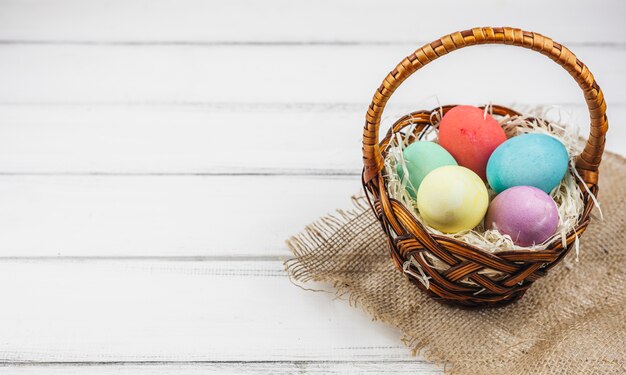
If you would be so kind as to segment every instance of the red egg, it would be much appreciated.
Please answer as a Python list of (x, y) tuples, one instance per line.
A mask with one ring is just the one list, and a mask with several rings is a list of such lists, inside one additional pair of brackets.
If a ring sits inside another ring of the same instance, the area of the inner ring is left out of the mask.
[(486, 181), (486, 168), (489, 157), (496, 148), (507, 139), (505, 133), (496, 120), (482, 109), (472, 106), (455, 106), (444, 115), (439, 125), (439, 144), (451, 154), (460, 166), (463, 166), (473, 171)]

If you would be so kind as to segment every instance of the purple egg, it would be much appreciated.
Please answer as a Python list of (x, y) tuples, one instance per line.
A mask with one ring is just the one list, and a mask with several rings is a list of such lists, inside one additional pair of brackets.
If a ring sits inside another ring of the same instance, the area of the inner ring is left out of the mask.
[(500, 233), (509, 235), (515, 244), (521, 246), (528, 246), (541, 243), (554, 234), (557, 228), (559, 219), (557, 207), (552, 198), (542, 190), (529, 186), (516, 186), (505, 190), (496, 196), (490, 204), (485, 219), (485, 229), (497, 229)]

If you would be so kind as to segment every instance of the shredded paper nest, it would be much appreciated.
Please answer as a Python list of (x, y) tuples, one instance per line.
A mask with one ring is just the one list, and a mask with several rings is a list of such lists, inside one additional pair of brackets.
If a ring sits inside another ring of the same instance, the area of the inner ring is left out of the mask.
[[(451, 234), (441, 232), (427, 224), (420, 215), (415, 199), (410, 196), (407, 191), (407, 185), (411, 183), (407, 177), (409, 173), (403, 157), (403, 151), (415, 138), (414, 133), (415, 125), (410, 125), (395, 135), (388, 146), (385, 161), (384, 176), (387, 183), (387, 190), (390, 197), (402, 202), (407, 209), (420, 221), (429, 232), (453, 238), (475, 246), (490, 252), (510, 250), (539, 250), (544, 249), (559, 236), (564, 242), (567, 234), (575, 228), (584, 208), (581, 191), (577, 183), (578, 176), (574, 165), (576, 156), (580, 151), (580, 144), (577, 132), (557, 122), (548, 122), (544, 119), (545, 111), (537, 111), (538, 115), (506, 116), (498, 119), (508, 138), (527, 133), (542, 133), (555, 137), (565, 145), (570, 158), (570, 169), (558, 186), (549, 194), (554, 200), (558, 208), (559, 221), (556, 233), (544, 242), (530, 247), (521, 247), (514, 244), (510, 236), (501, 234), (495, 229), (485, 230), (482, 223), (474, 229)], [(441, 116), (441, 112), (433, 112), (433, 125), (425, 130), (419, 136), (420, 140), (437, 141), (437, 129)], [(448, 268), (434, 257), (431, 262), (435, 268)], [(397, 172), (398, 164), (403, 170), (405, 178), (400, 178)], [(496, 194), (487, 184), (490, 201)], [(485, 109), (485, 115), (492, 110), (488, 105)], [(575, 252), (578, 253), (578, 245)]]

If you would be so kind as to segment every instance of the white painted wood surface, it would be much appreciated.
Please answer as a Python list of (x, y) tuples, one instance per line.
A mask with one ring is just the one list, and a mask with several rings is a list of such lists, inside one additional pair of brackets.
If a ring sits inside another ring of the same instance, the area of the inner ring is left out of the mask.
[(608, 0), (597, 2), (570, 0), (530, 0), (523, 2), (508, 0), (497, 1), (476, 0), (466, 7), (453, 0), (425, 1), (400, 1), (351, 0), (339, 2), (331, 0), (306, 1), (274, 0), (251, 2), (245, 0), (217, 1), (189, 0), (129, 0), (120, 2), (101, 0), (41, 0), (17, 1), (5, 0), (0, 19), (0, 33), (3, 40), (61, 42), (174, 42), (184, 44), (198, 42), (223, 43), (332, 42), (384, 43), (389, 42), (429, 42), (437, 36), (479, 25), (513, 25), (545, 34), (569, 43), (623, 43), (624, 26), (615, 15), (625, 14), (626, 6), (621, 0)]
[[(399, 334), (389, 330), (381, 323), (375, 323), (363, 312), (350, 308), (346, 302), (336, 303), (329, 293), (306, 293), (292, 285), (278, 261), (239, 260), (235, 261), (115, 260), (5, 260), (0, 265), (0, 280), (2, 284), (16, 286), (5, 291), (3, 307), (0, 312), (4, 339), (0, 343), (0, 351), (5, 361), (26, 362), (34, 361), (103, 362), (130, 361), (134, 362), (171, 361), (272, 361), (379, 360), (383, 357), (390, 361), (407, 360), (406, 350), (399, 341)], [(308, 319), (316, 313), (325, 318)]]
[[(0, 47), (0, 80), (4, 83), (0, 95), (0, 104), (136, 104), (269, 103), (358, 103), (368, 104), (380, 82), (395, 65), (420, 45), (275, 45), (219, 46), (103, 45), (47, 45), (11, 44)], [(392, 101), (396, 103), (422, 103), (436, 96), (444, 103), (463, 101), (481, 102), (496, 99), (501, 103), (584, 104), (583, 94), (568, 73), (545, 56), (519, 47), (496, 45), (484, 45), (459, 50), (438, 60), (419, 71), (394, 94)], [(626, 60), (626, 48), (581, 45), (572, 49), (590, 67), (608, 97), (615, 97), (620, 104), (626, 96), (626, 88), (618, 81), (626, 72), (626, 67), (616, 62)]]
[[(498, 1), (477, 0), (469, 4), (446, 1), (201, 1), (0, 0), (0, 283), (3, 287), (3, 305), (0, 311), (0, 372), (17, 374), (210, 373), (228, 374), (349, 373), (438, 373), (441, 369), (409, 354), (400, 341), (400, 333), (327, 293), (311, 293), (292, 286), (280, 261), (289, 255), (283, 240), (320, 215), (349, 204), (348, 196), (360, 189), (360, 131), (365, 110), (379, 81), (400, 59), (421, 44), (449, 32), (481, 25), (511, 25), (541, 32), (567, 44), (590, 67), (606, 93), (610, 125), (608, 149), (626, 155), (626, 67), (625, 24), (619, 19), (626, 9), (623, 1)], [(568, 122), (586, 130), (587, 122), (581, 94), (573, 81), (549, 60), (525, 50), (492, 46), (468, 49), (445, 57), (416, 74), (392, 99), (385, 124), (408, 111), (453, 102), (510, 104), (521, 108), (538, 104), (558, 105), (569, 111)]]
[(191, 374), (247, 375), (252, 374), (281, 375), (302, 374), (371, 374), (375, 375), (387, 373), (400, 374), (440, 374), (431, 365), (406, 361), (352, 361), (348, 362), (324, 361), (275, 362), (269, 361), (259, 362), (246, 361), (242, 362), (222, 362), (144, 363), (138, 364), (134, 363), (118, 364), (103, 363), (91, 364), (80, 363), (74, 364), (48, 364), (42, 365), (20, 364), (11, 366), (11, 372), (18, 375), (25, 374), (29, 375), (38, 374), (53, 375), (60, 374), (64, 375), (85, 374), (112, 374), (167, 375), (176, 373)]
[(357, 175), (341, 176), (258, 176), (238, 175), (232, 176), (110, 175), (104, 176), (82, 175), (62, 176), (38, 175), (34, 176), (0, 176), (0, 228), (6, 228), (0, 239), (0, 256), (11, 257), (27, 256), (62, 257), (148, 257), (152, 256), (189, 257), (274, 257), (290, 255), (283, 241), (301, 230), (303, 226), (337, 207), (350, 208), (349, 197), (360, 189), (360, 179)]

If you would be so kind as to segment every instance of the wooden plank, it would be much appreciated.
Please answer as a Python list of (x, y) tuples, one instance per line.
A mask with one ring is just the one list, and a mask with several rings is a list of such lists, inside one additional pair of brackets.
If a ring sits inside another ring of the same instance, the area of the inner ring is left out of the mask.
[[(8, 287), (3, 290), (3, 307), (0, 311), (0, 356), (4, 362), (77, 362), (81, 363), (194, 361), (198, 362), (349, 361), (380, 361), (420, 363), (400, 341), (400, 332), (380, 322), (373, 322), (367, 314), (334, 297), (332, 293), (304, 291), (291, 284), (280, 261), (165, 261), (143, 260), (42, 261), (2, 260), (0, 264), (0, 283)], [(416, 368), (425, 368), (425, 364), (417, 364)]]
[(361, 135), (365, 109), (358, 106), (296, 106), (292, 109), (287, 105), (270, 106), (258, 105), (221, 106), (113, 106), (0, 106), (0, 173), (131, 173), (214, 174), (315, 173), (328, 174), (345, 173), (358, 174), (362, 166), (361, 151)]
[(191, 257), (275, 257), (291, 255), (283, 241), (301, 230), (306, 224), (339, 207), (350, 208), (350, 196), (361, 189), (360, 177), (356, 176), (332, 177), (286, 176), (0, 176), (0, 257), (70, 256), (89, 257), (133, 257), (156, 256)]
[(543, 33), (563, 41), (583, 43), (622, 43), (626, 30), (620, 16), (626, 12), (624, 2), (617, 0), (603, 1), (601, 6), (592, 1), (553, 1), (529, 0), (524, 2), (476, 0), (469, 6), (462, 6), (452, 0), (410, 2), (395, 0), (382, 2), (370, 0), (352, 0), (339, 3), (331, 0), (293, 2), (286, 0), (270, 0), (257, 4), (242, 0), (215, 3), (198, 0), (172, 1), (145, 1), (64, 0), (50, 1), (4, 1), (0, 13), (0, 37), (5, 40), (56, 41), (209, 42), (385, 42), (428, 41), (450, 32), (490, 24), (494, 26), (512, 25)]
[[(297, 174), (359, 174), (362, 167), (361, 146), (361, 132), (365, 109), (359, 105), (255, 105), (158, 106), (0, 106), (0, 174)], [(626, 121), (626, 105), (613, 105), (608, 110), (611, 126), (607, 142), (607, 149), (626, 155), (626, 128), (616, 125)], [(566, 123), (581, 127), (581, 134), (586, 136), (588, 117), (585, 106), (567, 106), (563, 110)], [(383, 125), (384, 133), (394, 118), (414, 110), (428, 107), (417, 104), (391, 107)]]
[(108, 364), (66, 365), (62, 364), (38, 365), (11, 365), (3, 368), (14, 375), (34, 375), (38, 374), (53, 375), (57, 374), (70, 375), (80, 374), (93, 375), (137, 374), (142, 375), (197, 374), (246, 375), (250, 374), (261, 375), (287, 375), (304, 373), (309, 374), (430, 374), (439, 374), (443, 372), (430, 364), (419, 361), (401, 361), (397, 362), (387, 361), (375, 362), (371, 361), (345, 362), (308, 361), (288, 362), (233, 362), (199, 363), (151, 364)]
[[(177, 104), (236, 103), (352, 103), (366, 107), (383, 78), (403, 57), (412, 52), (414, 46), (399, 45), (273, 46), (114, 46), (2, 45), (0, 49), (0, 103), (113, 104)], [(538, 53), (508, 46), (492, 45), (464, 49), (443, 58), (421, 70), (401, 87), (391, 101), (398, 103), (429, 102), (436, 106), (438, 96), (440, 103), (477, 102), (562, 104), (567, 103), (583, 103), (581, 91), (568, 74), (556, 64)], [(626, 60), (626, 48), (577, 46), (574, 50), (598, 78), (609, 104), (622, 103), (626, 95), (626, 66), (609, 62)]]

